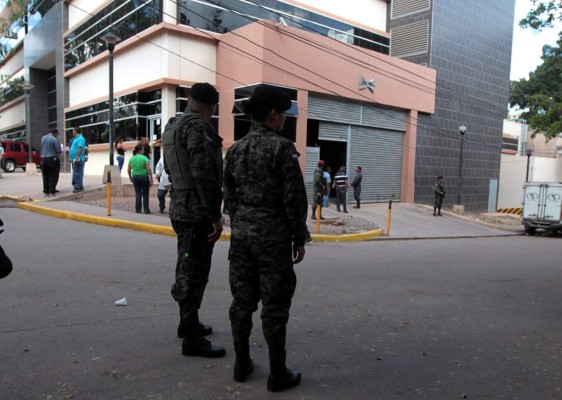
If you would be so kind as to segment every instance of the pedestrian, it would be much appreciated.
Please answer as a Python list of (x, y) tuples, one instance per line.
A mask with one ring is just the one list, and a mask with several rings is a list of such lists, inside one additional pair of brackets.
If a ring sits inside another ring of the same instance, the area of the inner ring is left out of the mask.
[(121, 173), (124, 164), (125, 158), (125, 154), (126, 150), (124, 146), (124, 140), (122, 137), (118, 137), (115, 142), (115, 148), (117, 152), (117, 157), (118, 166)]
[(84, 170), (86, 159), (86, 141), (82, 134), (82, 131), (80, 127), (75, 127), (73, 130), (73, 137), (69, 153), (72, 167), (72, 183), (74, 188), (73, 193), (78, 193), (84, 190), (83, 182)]
[(164, 160), (162, 156), (155, 167), (155, 176), (158, 182), (158, 188), (157, 197), (159, 201), (159, 206), (160, 214), (164, 213), (166, 203), (165, 198), (171, 186), (168, 175), (165, 170), (164, 165)]
[(356, 206), (352, 207), (359, 209), (360, 207), (360, 199), (361, 191), (362, 175), (363, 177), (362, 171), (362, 167), (360, 166), (356, 166), (355, 171), (356, 174), (352, 183), (351, 184), (354, 190), (354, 197), (356, 202)]
[(229, 279), (233, 300), (229, 311), (236, 358), (233, 374), (234, 381), (244, 382), (254, 368), (249, 349), (249, 339), (252, 327), (252, 316), (261, 299), (262, 305), (261, 317), (263, 333), (268, 345), (270, 368), (267, 390), (275, 392), (298, 385), (301, 380), (301, 372), (286, 368), (286, 330), (291, 302), (296, 286), (295, 265), (303, 260), (305, 252), (307, 201), (306, 192), (294, 142), (280, 136), (286, 117), (285, 112), (292, 106), (289, 97), (277, 89), (263, 85), (257, 87), (250, 98), (243, 104), (245, 113), (251, 115), (253, 125), (249, 133), (237, 142), (228, 150), (225, 160), (225, 192), (231, 220), (231, 230)]
[(331, 186), (331, 169), (328, 165), (325, 169), (324, 173), (323, 173), (326, 184), (325, 185), (326, 188), (323, 201), (323, 207), (329, 207), (329, 198)]
[(5, 152), (4, 148), (2, 144), (0, 144), (0, 178), (4, 178), (2, 177), (3, 161), (3, 155)]
[(140, 144), (141, 144), (143, 149), (143, 153), (146, 157), (150, 158), (151, 154), (151, 150), (150, 141), (148, 138), (143, 136), (143, 137), (140, 138), (139, 143)]
[(323, 168), (325, 164), (323, 160), (318, 160), (317, 167), (314, 171), (313, 180), (313, 199), (312, 214), (311, 219), (316, 220), (317, 218), (316, 211), (319, 206), (320, 209), (320, 219), (322, 220), (326, 219), (322, 215), (323, 196), (326, 191), (326, 181), (324, 177)]
[(444, 197), (445, 197), (444, 182), (443, 176), (438, 176), (436, 181), (433, 187), (433, 190), (435, 194), (433, 216), (443, 216), (441, 213), (441, 209)]
[(341, 213), (341, 207), (343, 204), (343, 212), (348, 213), (346, 206), (347, 198), (347, 191), (349, 187), (348, 178), (345, 166), (341, 166), (339, 170), (335, 175), (333, 185), (336, 191), (336, 201), (337, 211)]
[(129, 158), (128, 171), (129, 178), (133, 184), (135, 191), (136, 198), (135, 203), (135, 209), (136, 213), (140, 213), (142, 208), (145, 214), (150, 214), (149, 201), (150, 187), (153, 183), (153, 178), (149, 159), (143, 153), (143, 147), (141, 144), (137, 144), (133, 151), (133, 157)]
[(47, 134), (42, 137), (40, 149), (41, 155), (41, 168), (43, 183), (43, 192), (45, 197), (54, 197), (56, 194), (56, 186), (58, 182), (60, 171), (60, 161), (59, 156), (61, 152), (61, 147), (58, 138), (58, 130), (55, 128), (49, 130)]
[[(172, 225), (177, 237), (178, 255), (175, 278), (171, 292), (180, 309), (180, 323), (178, 327), (178, 337), (183, 338), (182, 351), (183, 356), (220, 357), (225, 356), (225, 348), (213, 345), (202, 336), (212, 334), (212, 327), (202, 324), (199, 320), (199, 311), (209, 275), (214, 244), (221, 236), (224, 221), (221, 213), (222, 193), (222, 139), (215, 131), (209, 121), (216, 110), (219, 97), (215, 88), (207, 83), (195, 83), (189, 92), (187, 108), (183, 114), (170, 120), (166, 126), (162, 135), (165, 167), (168, 172), (173, 187), (169, 211)], [(171, 125), (174, 129), (166, 129)]]

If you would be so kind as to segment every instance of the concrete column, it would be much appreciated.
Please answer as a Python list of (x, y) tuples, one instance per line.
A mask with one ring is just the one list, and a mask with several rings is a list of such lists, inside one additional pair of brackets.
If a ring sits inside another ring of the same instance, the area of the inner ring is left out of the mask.
[(296, 141), (295, 145), (298, 152), (300, 153), (299, 162), (303, 176), (307, 175), (306, 174), (306, 147), (307, 141), (308, 99), (308, 91), (302, 90), (298, 90), (297, 94), (298, 114), (296, 128)]
[(165, 22), (173, 24), (177, 24), (178, 2), (176, 1), (168, 0), (164, 0), (163, 3), (163, 22)]
[(410, 203), (414, 203), (414, 197), (415, 185), (414, 180), (415, 172), (416, 144), (418, 120), (419, 112), (415, 110), (411, 110), (407, 118), (406, 130), (404, 138), (403, 163), (402, 170), (402, 180), (401, 187), (402, 191), (401, 200), (403, 202)]
[(176, 87), (171, 85), (164, 85), (162, 88), (162, 109), (161, 116), (162, 114), (161, 121), (162, 127), (164, 127), (170, 118), (176, 115)]
[(220, 90), (219, 117), (219, 134), (223, 139), (223, 145), (226, 150), (234, 143), (234, 115), (232, 111), (234, 105), (235, 93), (235, 89), (226, 89), (224, 90)]

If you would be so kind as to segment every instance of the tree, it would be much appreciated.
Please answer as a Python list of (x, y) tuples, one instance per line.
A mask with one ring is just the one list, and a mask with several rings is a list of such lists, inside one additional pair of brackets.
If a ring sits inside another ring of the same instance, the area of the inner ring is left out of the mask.
[(543, 45), (542, 64), (537, 67), (535, 71), (529, 74), (529, 78), (511, 82), (510, 99), (510, 106), (524, 110), (520, 117), (527, 120), (529, 126), (536, 132), (544, 133), (548, 140), (562, 133), (562, 31), (557, 41), (557, 46)]
[(531, 0), (533, 7), (529, 12), (526, 17), (519, 22), (519, 25), (523, 28), (531, 28), (539, 31), (543, 29), (553, 27), (558, 22), (562, 22), (562, 0), (551, 0), (547, 1)]

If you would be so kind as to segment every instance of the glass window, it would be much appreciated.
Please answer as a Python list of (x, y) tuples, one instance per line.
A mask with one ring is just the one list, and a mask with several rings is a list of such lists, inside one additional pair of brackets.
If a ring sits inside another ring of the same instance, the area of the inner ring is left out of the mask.
[[(140, 136), (146, 136), (146, 117), (161, 114), (161, 89), (149, 92), (136, 92), (114, 98), (114, 137), (121, 136), (127, 141), (139, 140)], [(109, 137), (108, 127), (109, 115), (109, 105), (108, 101), (93, 104), (83, 108), (66, 113), (66, 122), (67, 138), (71, 133), (73, 127), (78, 126), (82, 127), (84, 136), (91, 144), (102, 143), (108, 143)], [(140, 100), (150, 100), (144, 103)]]
[(389, 54), (390, 39), (382, 35), (355, 27), (349, 24), (276, 0), (261, 0), (259, 4), (238, 0), (188, 0), (186, 5), (184, 1), (179, 6), (180, 23), (213, 32), (225, 33), (260, 19), (265, 19), (278, 22), (281, 16), (288, 25), (333, 38), (341, 41), (386, 54)]
[(106, 46), (100, 37), (110, 30), (123, 41), (134, 36), (148, 28), (162, 21), (161, 0), (126, 0), (112, 2), (98, 12), (79, 27), (67, 35), (64, 40), (65, 62), (65, 70), (69, 70), (106, 50)]

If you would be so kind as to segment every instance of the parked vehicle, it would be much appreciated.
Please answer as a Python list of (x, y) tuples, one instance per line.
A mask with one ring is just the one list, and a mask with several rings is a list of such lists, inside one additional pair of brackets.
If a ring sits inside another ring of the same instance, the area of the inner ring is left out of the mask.
[[(26, 164), (29, 162), (29, 147), (26, 143), (5, 139), (0, 140), (0, 144), (4, 149), (4, 153), (1, 160), (1, 165), (4, 171), (8, 173), (14, 172), (17, 167), (21, 168), (25, 171)], [(40, 154), (36, 149), (32, 149), (32, 160), (39, 168), (41, 161)]]
[(554, 233), (562, 230), (562, 183), (538, 182), (529, 182), (524, 185), (524, 193), (522, 219), (526, 233), (533, 236), (538, 228)]

